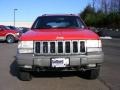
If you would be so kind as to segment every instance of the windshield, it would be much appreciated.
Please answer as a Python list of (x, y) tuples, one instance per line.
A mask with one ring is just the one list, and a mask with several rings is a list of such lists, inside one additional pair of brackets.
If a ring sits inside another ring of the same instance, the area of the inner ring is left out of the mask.
[(84, 27), (84, 23), (83, 25), (82, 21), (79, 21), (81, 20), (77, 17), (75, 16), (46, 16), (42, 17), (39, 17), (35, 22), (32, 27), (32, 29), (39, 29), (54, 28), (83, 28)]
[(13, 26), (6, 26), (10, 29), (15, 30), (17, 29)]
[(7, 30), (11, 29), (7, 26), (2, 27)]

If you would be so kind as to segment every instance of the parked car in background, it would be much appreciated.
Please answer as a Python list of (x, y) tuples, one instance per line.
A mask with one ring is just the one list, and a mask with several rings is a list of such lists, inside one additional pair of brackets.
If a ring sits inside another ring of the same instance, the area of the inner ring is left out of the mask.
[(8, 27), (8, 28), (13, 30), (17, 30), (19, 29), (13, 26), (5, 26)]
[(19, 27), (20, 32), (22, 33), (26, 33), (29, 29), (30, 28), (24, 27)]
[(22, 34), (21, 30), (17, 27), (13, 26), (5, 26), (7, 29), (14, 30)]
[(20, 36), (20, 32), (19, 31), (9, 27), (9, 26), (0, 25), (0, 41), (6, 41), (8, 43), (13, 43), (18, 40), (19, 36)]

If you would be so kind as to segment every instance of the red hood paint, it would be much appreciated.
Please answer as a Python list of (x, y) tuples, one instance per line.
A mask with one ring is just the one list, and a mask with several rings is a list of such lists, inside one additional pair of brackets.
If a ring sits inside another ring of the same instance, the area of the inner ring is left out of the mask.
[(66, 28), (64, 29), (38, 29), (30, 30), (24, 34), (20, 37), (20, 40), (24, 41), (28, 41), (35, 40), (33, 41), (47, 40), (45, 41), (49, 40), (47, 41), (51, 40), (49, 41), (56, 40), (94, 40), (99, 39), (99, 36), (92, 31), (85, 29), (69, 29), (71, 28), (67, 29)]

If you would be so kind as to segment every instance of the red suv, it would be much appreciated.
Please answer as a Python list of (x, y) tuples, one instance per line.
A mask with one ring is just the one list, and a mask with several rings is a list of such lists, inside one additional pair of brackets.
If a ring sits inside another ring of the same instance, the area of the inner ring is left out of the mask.
[(0, 41), (6, 41), (8, 43), (14, 43), (17, 39), (18, 41), (18, 38), (20, 35), (19, 31), (17, 30), (10, 29), (9, 27), (2, 25), (0, 25)]
[(36, 71), (38, 72), (43, 71), (81, 71), (85, 74), (86, 78), (92, 79), (96, 79), (99, 75), (100, 68), (104, 59), (103, 57), (104, 55), (102, 49), (102, 44), (100, 38), (97, 34), (92, 31), (87, 29), (86, 26), (79, 16), (73, 15), (69, 14), (71, 15), (47, 15), (39, 16), (34, 23), (31, 29), (20, 37), (18, 45), (18, 49), (16, 57), (17, 66), (18, 74), (19, 79), (24, 80), (30, 80), (32, 79), (31, 74), (31, 72)]

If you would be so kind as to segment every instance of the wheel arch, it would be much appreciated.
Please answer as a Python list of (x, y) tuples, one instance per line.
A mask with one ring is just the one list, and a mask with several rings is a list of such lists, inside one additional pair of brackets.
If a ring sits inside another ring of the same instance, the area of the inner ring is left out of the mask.
[(6, 34), (5, 39), (5, 41), (8, 36), (13, 36), (15, 39), (15, 34), (11, 33), (7, 33), (9, 34)]

